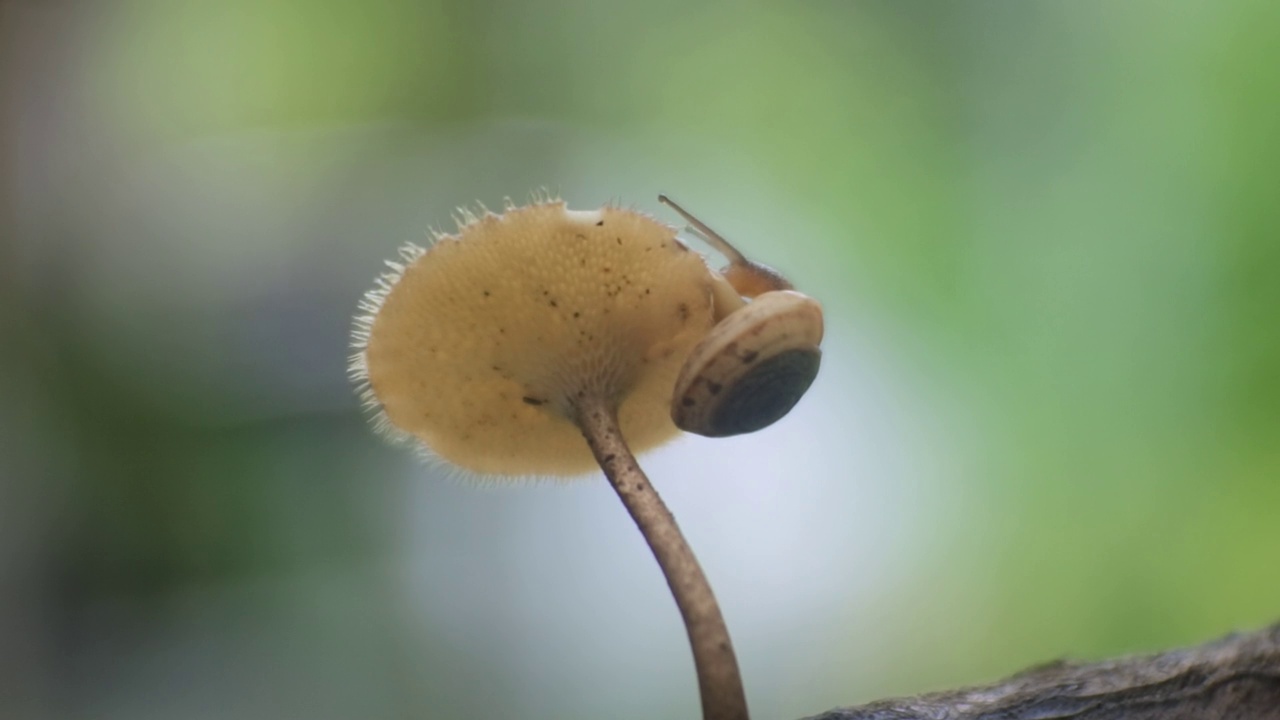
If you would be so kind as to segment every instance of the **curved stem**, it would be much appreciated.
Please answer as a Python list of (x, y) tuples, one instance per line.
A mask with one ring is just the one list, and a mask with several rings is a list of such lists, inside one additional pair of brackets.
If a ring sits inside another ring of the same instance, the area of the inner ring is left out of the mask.
[(647, 541), (665, 576), (685, 623), (694, 659), (705, 720), (748, 720), (748, 712), (739, 669), (730, 638), (718, 604), (706, 578), (674, 519), (632, 454), (621, 433), (614, 408), (602, 397), (587, 397), (579, 400), (577, 422), (597, 461)]

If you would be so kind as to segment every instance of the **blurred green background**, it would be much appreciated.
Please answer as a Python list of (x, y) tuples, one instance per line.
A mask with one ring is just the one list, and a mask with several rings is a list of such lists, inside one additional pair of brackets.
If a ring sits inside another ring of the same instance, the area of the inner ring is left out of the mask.
[(1060, 656), (1091, 658), (1188, 644), (1280, 619), (1280, 5), (1269, 0), (695, 3), (222, 0), (0, 1), (0, 718), (692, 718), (698, 701), (682, 626), (651, 557), (603, 481), (476, 488), (449, 481), (370, 433), (344, 375), (350, 318), (383, 259), (476, 199), (493, 207), (545, 185), (581, 209), (617, 199), (676, 222), (654, 199), (665, 191), (826, 304), (829, 329), (824, 374), (787, 420), (749, 440), (683, 440), (644, 459), (715, 583), (737, 646), (756, 718), (796, 718), (842, 704), (984, 680)]

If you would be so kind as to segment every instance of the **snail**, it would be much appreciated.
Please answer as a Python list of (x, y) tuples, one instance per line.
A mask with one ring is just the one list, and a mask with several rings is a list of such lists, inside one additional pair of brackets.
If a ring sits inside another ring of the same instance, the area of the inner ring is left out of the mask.
[(418, 440), (427, 456), (454, 472), (491, 478), (570, 477), (601, 469), (652, 549), (688, 629), (705, 720), (748, 720), (747, 706), (733, 646), (711, 587), (671, 514), (633, 456), (677, 436), (680, 429), (716, 438), (764, 429), (788, 412), (813, 382), (821, 360), (822, 312), (817, 302), (795, 291), (778, 272), (751, 262), (725, 240), (667, 198), (660, 195), (730, 261), (719, 273), (676, 237), (676, 230), (636, 211), (607, 206), (593, 211), (574, 211), (549, 198), (479, 216), (463, 209), (457, 234), (436, 233), (429, 248), (408, 245), (362, 300), (352, 335), (355, 351), (348, 368), (379, 428), (395, 438)]
[(728, 313), (691, 352), (674, 386), (671, 411), (674, 424), (686, 431), (710, 437), (724, 437), (753, 432), (769, 426), (788, 413), (813, 383), (820, 367), (823, 317), (820, 303), (794, 290), (792, 285), (774, 269), (749, 260), (725, 239), (665, 195), (660, 195), (658, 200), (674, 209), (731, 263), (719, 273), (738, 295), (752, 301)]

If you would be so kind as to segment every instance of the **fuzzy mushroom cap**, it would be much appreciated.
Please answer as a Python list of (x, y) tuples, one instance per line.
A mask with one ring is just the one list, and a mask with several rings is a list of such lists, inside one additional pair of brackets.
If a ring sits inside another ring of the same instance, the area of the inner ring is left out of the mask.
[(387, 429), (415, 437), (431, 454), (474, 474), (501, 476), (568, 476), (590, 472), (597, 466), (573, 418), (576, 399), (594, 394), (615, 402), (623, 434), (636, 452), (654, 447), (678, 434), (669, 414), (674, 383), (691, 348), (707, 334), (715, 320), (715, 279), (703, 259), (676, 240), (676, 230), (635, 211), (609, 207), (594, 211), (570, 211), (563, 202), (546, 202), (469, 219), (454, 236), (440, 236), (428, 250), (410, 248), (402, 253), (408, 264), (395, 264), (362, 306), (371, 314), (357, 320), (356, 341), (361, 350), (353, 359), (353, 374), (366, 384), (366, 398), (380, 410)]

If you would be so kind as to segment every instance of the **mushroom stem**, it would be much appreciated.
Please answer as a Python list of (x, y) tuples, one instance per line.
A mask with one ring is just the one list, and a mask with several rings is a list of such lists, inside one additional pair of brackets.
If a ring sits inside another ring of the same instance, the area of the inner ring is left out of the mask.
[(748, 720), (746, 701), (737, 661), (721, 611), (705, 575), (672, 515), (635, 459), (621, 432), (614, 407), (604, 397), (579, 398), (576, 420), (598, 463), (647, 541), (665, 576), (685, 623), (694, 659), (699, 684), (704, 720)]

